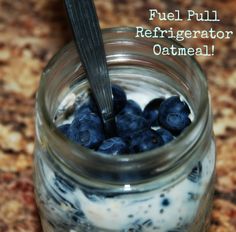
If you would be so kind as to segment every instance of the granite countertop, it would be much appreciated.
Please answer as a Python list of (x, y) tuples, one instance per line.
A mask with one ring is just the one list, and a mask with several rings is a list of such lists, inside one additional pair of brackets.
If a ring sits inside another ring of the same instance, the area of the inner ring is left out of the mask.
[[(63, 1), (57, 0), (36, 0), (18, 1), (0, 0), (0, 129), (0, 231), (29, 232), (40, 232), (41, 228), (34, 200), (32, 176), (34, 139), (34, 114), (35, 94), (39, 82), (40, 74), (43, 68), (55, 52), (71, 39), (63, 6)], [(198, 60), (208, 76), (214, 116), (214, 130), (216, 137), (218, 157), (217, 162), (217, 178), (211, 226), (210, 232), (236, 232), (236, 112), (236, 37), (234, 36), (231, 40), (215, 40), (216, 52), (215, 57), (199, 57)], [(179, 8), (183, 12), (187, 9), (193, 9), (201, 11), (208, 9), (217, 9), (222, 20), (218, 23), (208, 23), (185, 22), (181, 23), (173, 22), (163, 22), (158, 24), (165, 28), (172, 27), (176, 29), (202, 29), (212, 27), (216, 29), (235, 30), (236, 26), (236, 0), (230, 0), (174, 0), (170, 1), (158, 0), (95, 0), (102, 27), (127, 26), (141, 26), (151, 27), (156, 26), (157, 22), (148, 22), (148, 8), (155, 8), (161, 11), (172, 11)], [(211, 44), (211, 40), (187, 40), (186, 46), (199, 46), (204, 43)]]

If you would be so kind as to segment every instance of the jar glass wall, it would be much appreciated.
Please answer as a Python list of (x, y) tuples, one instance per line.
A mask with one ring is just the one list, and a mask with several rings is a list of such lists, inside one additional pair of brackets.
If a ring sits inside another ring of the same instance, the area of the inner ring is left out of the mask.
[(36, 110), (35, 174), (35, 191), (37, 203), (39, 208), (44, 231), (84, 231), (88, 232), (109, 231), (155, 231), (166, 232), (180, 231), (203, 232), (207, 230), (212, 202), (215, 168), (215, 145), (212, 130), (212, 119), (206, 79), (195, 60), (189, 57), (169, 56), (154, 56), (152, 49), (154, 44), (158, 42), (162, 46), (181, 46), (170, 40), (135, 39), (135, 30), (131, 28), (116, 28), (103, 31), (104, 41), (111, 80), (124, 88), (129, 99), (137, 100), (142, 107), (155, 97), (167, 97), (173, 95), (178, 95), (188, 103), (191, 109), (191, 116), (192, 122), (179, 137), (165, 146), (142, 153), (112, 157), (94, 152), (71, 142), (58, 131), (55, 124), (65, 121), (65, 112), (73, 111), (74, 104), (82, 103), (87, 99), (89, 86), (74, 45), (71, 43), (61, 50), (49, 63), (43, 72), (37, 97)]

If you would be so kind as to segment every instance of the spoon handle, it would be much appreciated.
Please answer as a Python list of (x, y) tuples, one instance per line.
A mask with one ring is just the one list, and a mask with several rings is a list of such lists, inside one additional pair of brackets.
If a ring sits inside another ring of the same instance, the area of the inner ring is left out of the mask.
[(102, 36), (96, 11), (95, 6), (92, 0), (65, 0), (67, 11), (73, 31), (75, 40), (76, 46), (79, 52), (81, 60), (86, 70), (91, 89), (95, 98), (97, 104), (106, 127), (110, 127), (111, 121), (113, 121), (113, 106), (111, 86), (106, 59)]

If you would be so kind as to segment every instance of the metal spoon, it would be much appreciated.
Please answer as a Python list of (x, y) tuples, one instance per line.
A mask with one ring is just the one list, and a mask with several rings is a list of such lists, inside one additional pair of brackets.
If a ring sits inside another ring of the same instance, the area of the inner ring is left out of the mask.
[(99, 109), (100, 113), (102, 117), (105, 128), (107, 134), (111, 135), (114, 133), (115, 125), (114, 117), (113, 112), (113, 105), (111, 85), (107, 67), (106, 58), (103, 41), (95, 6), (92, 0), (65, 0), (65, 3), (67, 11), (72, 28), (74, 36), (75, 43), (79, 53), (82, 63), (85, 68), (90, 86), (94, 97)]

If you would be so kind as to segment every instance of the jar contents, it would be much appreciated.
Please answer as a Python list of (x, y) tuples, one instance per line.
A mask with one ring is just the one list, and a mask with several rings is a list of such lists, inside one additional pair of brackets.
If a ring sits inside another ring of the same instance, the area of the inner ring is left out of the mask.
[[(183, 232), (188, 231), (195, 232), (204, 231), (198, 228), (204, 228), (204, 221), (200, 220), (202, 216), (197, 217), (201, 210), (200, 205), (207, 207), (211, 197), (211, 192), (206, 193), (214, 171), (215, 156), (214, 147), (212, 144), (203, 159), (197, 162), (190, 173), (176, 183), (169, 187), (154, 189), (145, 192), (132, 190), (132, 186), (127, 183), (124, 187), (123, 192), (109, 192), (80, 185), (74, 177), (65, 173), (61, 168), (42, 161), (41, 155), (37, 156), (38, 167), (40, 168), (41, 177), (36, 188), (40, 204), (44, 209), (43, 224), (45, 231), (68, 231), (73, 232), (77, 231), (96, 232), (112, 231), (123, 232), (150, 232), (154, 231), (165, 232)], [(116, 155), (139, 153), (163, 146), (175, 139), (189, 126), (194, 119), (192, 111), (182, 96), (168, 95), (151, 98), (140, 94), (136, 97), (131, 94), (127, 96), (124, 90), (119, 86), (113, 85), (113, 91), (114, 111), (116, 115), (117, 136), (107, 139), (102, 127), (102, 122), (95, 104), (91, 96), (86, 102), (82, 102), (74, 96), (69, 95), (61, 105), (55, 117), (55, 122), (59, 130), (69, 139), (83, 146), (105, 154)], [(73, 105), (69, 107), (65, 103), (73, 99)], [(201, 198), (205, 193), (205, 199)], [(205, 218), (209, 217), (206, 212)]]
[(88, 101), (80, 105), (75, 105), (74, 112), (71, 113), (69, 121), (63, 123), (58, 128), (68, 139), (85, 147), (90, 148), (103, 153), (115, 155), (121, 154), (138, 153), (147, 151), (164, 145), (174, 139), (174, 136), (178, 136), (185, 128), (191, 124), (191, 120), (189, 119), (190, 109), (185, 102), (180, 100), (179, 96), (171, 96), (166, 99), (162, 98), (156, 98), (151, 100), (142, 110), (138, 102), (137, 102), (132, 99), (127, 99), (125, 91), (119, 85), (112, 85), (114, 111), (116, 119), (116, 136), (109, 138), (105, 133), (101, 119), (97, 112), (99, 112), (91, 95)]

